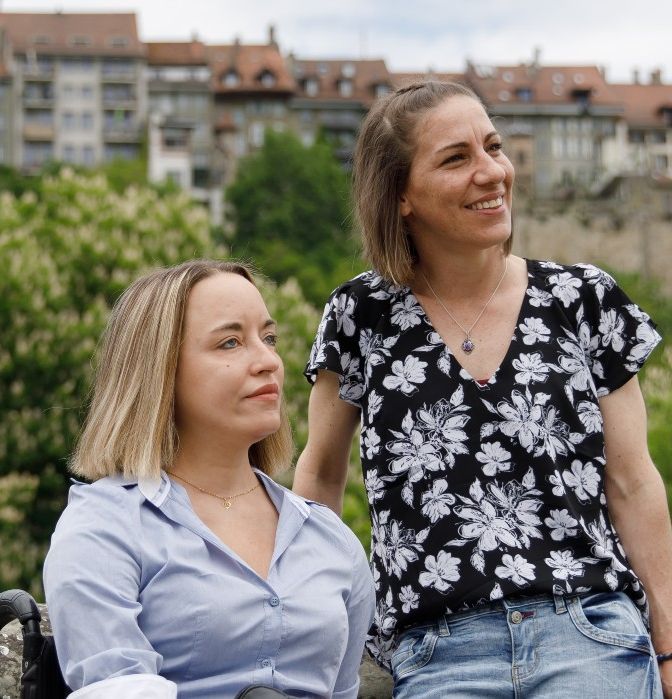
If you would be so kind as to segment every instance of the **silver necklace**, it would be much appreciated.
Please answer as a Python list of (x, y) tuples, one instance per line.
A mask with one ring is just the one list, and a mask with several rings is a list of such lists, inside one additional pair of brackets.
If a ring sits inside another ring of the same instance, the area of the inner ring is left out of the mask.
[(505, 265), (504, 270), (495, 288), (471, 326), (467, 329), (459, 322), (446, 306), (436, 293), (422, 270), (421, 273), (429, 289), (436, 300), (453, 321), (462, 331), (465, 335), (465, 339), (461, 344), (461, 349), (467, 354), (471, 354), (477, 346), (471, 337), (471, 333), (483, 315), (488, 306), (498, 291), (508, 270), (508, 255), (505, 259)]

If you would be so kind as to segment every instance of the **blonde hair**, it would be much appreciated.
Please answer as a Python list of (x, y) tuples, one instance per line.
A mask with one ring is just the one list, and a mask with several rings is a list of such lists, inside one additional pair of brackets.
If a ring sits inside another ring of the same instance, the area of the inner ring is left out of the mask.
[[(178, 443), (174, 414), (175, 379), (186, 308), (190, 291), (199, 281), (218, 273), (238, 274), (254, 284), (251, 269), (244, 264), (230, 261), (193, 260), (173, 267), (158, 270), (141, 277), (129, 286), (114, 306), (100, 344), (89, 412), (70, 464), (72, 473), (92, 480), (116, 474), (128, 477), (158, 477), (161, 469), (173, 464)], [(287, 467), (291, 461), (293, 450), (291, 430), (283, 402), (279, 430), (251, 446), (249, 454), (251, 463), (269, 475)]]
[[(449, 98), (456, 96), (467, 96), (482, 105), (482, 101), (469, 87), (455, 82), (426, 81), (413, 83), (383, 97), (375, 103), (362, 124), (354, 153), (353, 168), (353, 192), (355, 215), (362, 237), (365, 256), (380, 275), (398, 285), (412, 282), (414, 265), (417, 261), (417, 255), (399, 210), (399, 201), (406, 188), (410, 170), (417, 144), (417, 128), (420, 117)], [(510, 237), (503, 246), (505, 254), (510, 253), (512, 241)]]

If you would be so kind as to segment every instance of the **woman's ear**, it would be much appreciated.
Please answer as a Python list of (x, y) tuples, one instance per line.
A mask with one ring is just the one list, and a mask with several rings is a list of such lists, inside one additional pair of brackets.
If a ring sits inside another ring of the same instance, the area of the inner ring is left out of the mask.
[(410, 215), (412, 210), (411, 207), (410, 202), (407, 197), (405, 193), (400, 196), (399, 203), (399, 212), (401, 216), (405, 218)]

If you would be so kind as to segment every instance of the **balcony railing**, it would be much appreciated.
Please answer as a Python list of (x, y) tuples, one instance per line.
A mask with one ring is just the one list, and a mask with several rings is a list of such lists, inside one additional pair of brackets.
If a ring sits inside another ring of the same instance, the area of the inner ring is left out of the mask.
[(31, 123), (24, 123), (23, 130), (23, 136), (25, 140), (51, 141), (54, 137), (54, 128), (53, 124)]
[(140, 141), (142, 134), (142, 128), (136, 124), (104, 124), (103, 129), (103, 136), (105, 141), (121, 143), (134, 143)]

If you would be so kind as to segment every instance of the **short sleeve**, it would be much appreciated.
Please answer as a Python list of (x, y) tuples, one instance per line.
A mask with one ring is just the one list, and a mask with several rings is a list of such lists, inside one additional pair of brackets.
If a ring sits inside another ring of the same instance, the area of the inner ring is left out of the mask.
[(604, 396), (621, 387), (639, 371), (653, 350), (662, 339), (649, 315), (630, 299), (609, 274), (591, 265), (581, 265), (584, 285), (585, 317), (590, 327), (589, 351), (591, 362), (591, 371), (599, 397)]
[(332, 294), (325, 307), (304, 373), (310, 383), (314, 383), (320, 368), (335, 372), (339, 377), (340, 386), (339, 395), (341, 399), (358, 407), (365, 389), (361, 352), (359, 342), (360, 331), (357, 320), (360, 300), (349, 282), (338, 289)]

